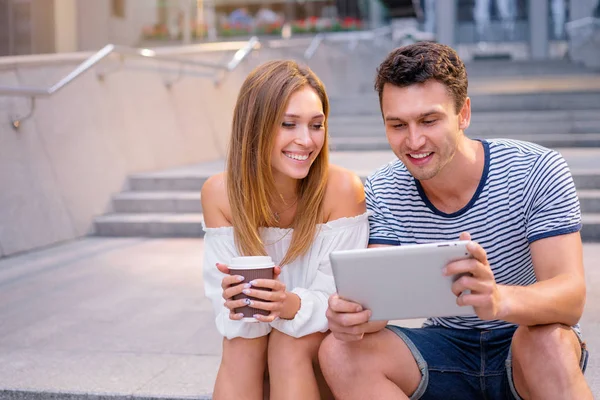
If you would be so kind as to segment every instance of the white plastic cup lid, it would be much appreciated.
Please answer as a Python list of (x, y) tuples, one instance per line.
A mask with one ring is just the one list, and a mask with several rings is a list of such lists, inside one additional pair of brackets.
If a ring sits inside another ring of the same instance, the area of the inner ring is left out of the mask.
[(243, 257), (233, 257), (228, 265), (229, 269), (257, 269), (270, 268), (275, 266), (270, 256), (245, 256)]

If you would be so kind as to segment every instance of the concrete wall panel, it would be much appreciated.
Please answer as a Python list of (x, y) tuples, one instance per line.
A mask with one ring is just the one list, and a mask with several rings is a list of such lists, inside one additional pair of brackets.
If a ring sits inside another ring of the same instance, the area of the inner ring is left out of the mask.
[[(8, 122), (10, 114), (17, 112), (22, 113), (26, 111), (26, 102), (21, 99), (15, 99), (0, 97), (0, 247), (4, 256), (51, 244), (72, 239), (76, 237), (69, 211), (65, 204), (61, 188), (57, 182), (53, 165), (35, 124), (30, 120), (24, 123), (20, 132), (13, 131)], [(15, 72), (0, 72), (0, 84), (14, 86), (20, 83)]]

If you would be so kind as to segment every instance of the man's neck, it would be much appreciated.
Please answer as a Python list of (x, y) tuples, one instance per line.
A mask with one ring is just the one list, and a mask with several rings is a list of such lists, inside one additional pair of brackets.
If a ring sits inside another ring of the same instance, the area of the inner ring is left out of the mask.
[(450, 214), (458, 211), (465, 207), (473, 197), (479, 185), (483, 173), (485, 162), (485, 154), (483, 146), (481, 142), (469, 139), (465, 137), (461, 141), (453, 158), (440, 172), (440, 173), (430, 180), (419, 181), (428, 199), (437, 209), (445, 213)]

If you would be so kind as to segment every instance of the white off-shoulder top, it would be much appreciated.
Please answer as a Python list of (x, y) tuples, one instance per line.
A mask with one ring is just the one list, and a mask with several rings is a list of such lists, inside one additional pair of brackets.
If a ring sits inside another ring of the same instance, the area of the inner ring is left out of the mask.
[[(307, 253), (282, 268), (279, 278), (286, 286), (286, 290), (294, 293), (300, 297), (302, 305), (292, 320), (278, 319), (270, 323), (236, 321), (229, 318), (230, 311), (224, 305), (221, 284), (224, 274), (217, 269), (216, 262), (228, 264), (231, 258), (239, 256), (234, 240), (233, 227), (204, 228), (205, 233), (204, 262), (203, 271), (205, 294), (211, 301), (214, 309), (217, 328), (221, 335), (230, 339), (238, 337), (247, 338), (254, 338), (267, 335), (274, 328), (292, 337), (300, 337), (317, 332), (325, 332), (328, 328), (328, 323), (325, 315), (329, 298), (336, 290), (329, 258), (329, 253), (335, 250), (367, 248), (369, 232), (368, 215), (366, 213), (355, 217), (338, 219), (324, 224), (319, 224), (313, 245), (309, 249)], [(285, 255), (291, 242), (292, 229), (270, 228), (260, 228), (260, 234), (268, 254), (277, 266)]]

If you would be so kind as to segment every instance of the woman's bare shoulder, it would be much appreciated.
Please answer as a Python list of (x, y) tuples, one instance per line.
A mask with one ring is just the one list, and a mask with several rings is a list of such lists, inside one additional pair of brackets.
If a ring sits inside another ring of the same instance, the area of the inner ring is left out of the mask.
[(336, 165), (331, 164), (329, 170), (328, 180), (324, 203), (324, 211), (328, 221), (334, 220), (339, 218), (356, 216), (362, 214), (366, 211), (364, 187), (360, 178), (354, 172)]
[(205, 225), (208, 227), (216, 227), (231, 226), (230, 209), (227, 193), (226, 178), (225, 173), (220, 173), (207, 179), (202, 187), (201, 196), (202, 207)]

